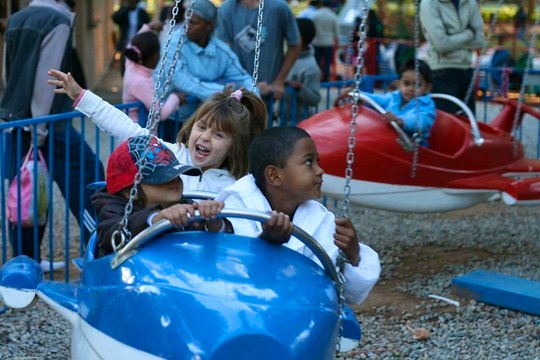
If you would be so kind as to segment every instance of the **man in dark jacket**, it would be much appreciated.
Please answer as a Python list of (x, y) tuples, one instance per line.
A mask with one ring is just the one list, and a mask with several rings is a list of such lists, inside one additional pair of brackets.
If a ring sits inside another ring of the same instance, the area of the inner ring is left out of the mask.
[(137, 0), (127, 0), (127, 3), (121, 6), (119, 10), (112, 15), (112, 21), (120, 27), (120, 37), (116, 45), (116, 49), (122, 53), (121, 70), (123, 76), (125, 67), (123, 51), (128, 44), (142, 26), (143, 25), (151, 21), (149, 14), (141, 7), (137, 6), (138, 2)]
[[(64, 94), (54, 94), (54, 88), (47, 84), (47, 71), (52, 68), (68, 72), (72, 71), (72, 27), (75, 14), (54, 0), (33, 0), (27, 7), (15, 13), (8, 18), (5, 36), (4, 79), (5, 91), (0, 103), (0, 119), (10, 121), (31, 118), (72, 111), (72, 101)], [(69, 199), (69, 207), (78, 221), (82, 213), (87, 212), (92, 216), (94, 211), (90, 201), (90, 194), (85, 190), (87, 184), (104, 178), (103, 167), (79, 133), (73, 127), (62, 122), (55, 122), (52, 127), (42, 122), (35, 127), (21, 131), (20, 144), (17, 136), (13, 136), (11, 153), (12, 158), (18, 154), (25, 155), (32, 143), (42, 150), (45, 160), (49, 163), (49, 153), (54, 162), (48, 165), (51, 174), (64, 196)], [(39, 263), (41, 259), (40, 247), (46, 225), (37, 226), (37, 237), (34, 233), (34, 227), (22, 227), (17, 224), (8, 222), (8, 228), (14, 255), (23, 254), (36, 259)], [(51, 263), (42, 259), (41, 264), (43, 271), (55, 270), (63, 266), (62, 262)], [(18, 173), (16, 158), (10, 162), (9, 176), (12, 180)], [(86, 231), (81, 240), (87, 241), (90, 234)], [(47, 141), (50, 136), (52, 141)]]

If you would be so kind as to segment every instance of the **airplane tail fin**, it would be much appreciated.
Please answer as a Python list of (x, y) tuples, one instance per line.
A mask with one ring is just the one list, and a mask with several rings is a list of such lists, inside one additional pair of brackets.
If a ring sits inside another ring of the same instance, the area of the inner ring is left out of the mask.
[(493, 102), (504, 105), (503, 109), (499, 113), (489, 124), (494, 127), (504, 131), (508, 133), (512, 133), (513, 126), (520, 127), (524, 114), (528, 114), (540, 120), (540, 112), (527, 105), (522, 103), (518, 119), (517, 120), (517, 124), (514, 124), (514, 121), (518, 106), (518, 101), (502, 98), (498, 98), (493, 100)]

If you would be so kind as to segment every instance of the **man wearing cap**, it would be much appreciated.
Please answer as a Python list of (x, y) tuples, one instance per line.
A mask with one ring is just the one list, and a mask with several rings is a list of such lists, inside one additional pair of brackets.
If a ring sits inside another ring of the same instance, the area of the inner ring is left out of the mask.
[(107, 187), (92, 196), (92, 202), (96, 209), (98, 216), (97, 234), (99, 247), (98, 254), (102, 256), (113, 252), (112, 239), (113, 233), (119, 229), (119, 224), (124, 216), (132, 187), (139, 167), (143, 165), (140, 172), (141, 176), (137, 197), (133, 201), (133, 211), (129, 214), (127, 228), (133, 236), (161, 220), (167, 219), (175, 226), (185, 230), (203, 229), (216, 232), (232, 232), (232, 228), (220, 219), (206, 220), (194, 227), (188, 224), (189, 217), (194, 216), (197, 209), (201, 216), (207, 218), (213, 218), (223, 207), (223, 202), (205, 201), (196, 203), (183, 199), (183, 183), (179, 175), (197, 176), (201, 174), (201, 169), (195, 166), (180, 164), (173, 152), (154, 136), (143, 135), (130, 138), (119, 145), (109, 157), (107, 169)]
[[(208, 0), (197, 0), (193, 8), (193, 13), (189, 23), (185, 42), (179, 55), (172, 81), (172, 86), (175, 91), (183, 92), (196, 98), (200, 101), (204, 101), (217, 92), (221, 92), (228, 86), (238, 89), (243, 88), (251, 90), (252, 84), (251, 75), (247, 73), (241, 65), (237, 55), (223, 42), (215, 37), (213, 33), (217, 17), (217, 8)], [(182, 32), (180, 26), (172, 32), (171, 47), (167, 55), (165, 69), (170, 67), (174, 54), (174, 47), (178, 42)], [(187, 119), (195, 110), (199, 102), (195, 104), (184, 104), (178, 111), (181, 120)]]

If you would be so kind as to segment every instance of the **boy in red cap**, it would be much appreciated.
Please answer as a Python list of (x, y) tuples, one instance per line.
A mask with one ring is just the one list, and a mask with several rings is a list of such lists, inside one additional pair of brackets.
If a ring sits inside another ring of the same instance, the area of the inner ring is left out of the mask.
[[(133, 209), (128, 218), (127, 228), (133, 236), (150, 226), (163, 219), (168, 219), (173, 225), (182, 230), (206, 230), (216, 232), (233, 232), (225, 221), (214, 217), (224, 206), (222, 202), (208, 200), (198, 203), (186, 201), (182, 198), (183, 190), (183, 183), (179, 174), (197, 176), (201, 174), (200, 168), (193, 166), (180, 164), (171, 150), (169, 149), (154, 136), (143, 135), (130, 138), (119, 145), (110, 156), (107, 168), (107, 183), (106, 188), (92, 196), (92, 202), (96, 209), (98, 216), (97, 232), (99, 247), (99, 255), (103, 256), (113, 252), (112, 234), (119, 229), (119, 224), (124, 215), (134, 181), (143, 157), (145, 158), (144, 165), (141, 171), (141, 178), (136, 197), (133, 201)], [(197, 224), (188, 225), (188, 218), (194, 215), (197, 209), (201, 216), (209, 219)]]

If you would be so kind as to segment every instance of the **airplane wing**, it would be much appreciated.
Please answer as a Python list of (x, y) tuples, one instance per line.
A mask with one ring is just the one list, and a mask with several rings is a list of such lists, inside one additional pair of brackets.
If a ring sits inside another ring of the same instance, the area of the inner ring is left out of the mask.
[[(510, 172), (505, 174), (505, 176), (497, 174), (491, 174), (467, 178), (451, 181), (446, 184), (446, 188), (457, 189), (484, 189), (497, 190), (501, 192), (502, 200), (509, 205), (540, 205), (540, 168), (529, 167), (526, 169), (531, 171), (518, 171), (529, 165), (525, 162), (523, 162), (517, 166), (509, 167)], [(529, 176), (517, 179), (513, 177)]]

